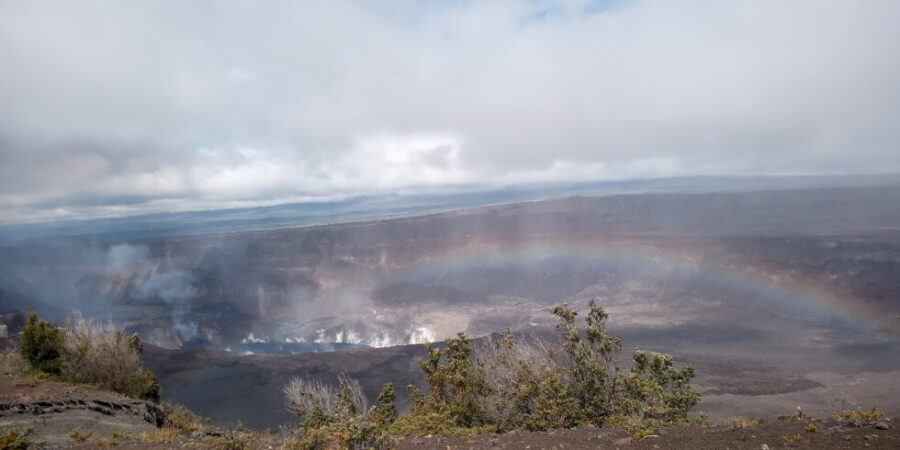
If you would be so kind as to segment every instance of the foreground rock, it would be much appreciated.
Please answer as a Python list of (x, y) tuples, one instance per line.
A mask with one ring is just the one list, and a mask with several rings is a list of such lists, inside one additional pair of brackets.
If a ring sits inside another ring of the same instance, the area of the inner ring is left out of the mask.
[(4, 376), (0, 378), (0, 430), (15, 428), (21, 430), (33, 428), (32, 440), (42, 440), (51, 446), (68, 445), (72, 440), (71, 433), (75, 430), (95, 438), (107, 437), (115, 433), (138, 433), (151, 432), (164, 424), (164, 414), (155, 404), (139, 401), (110, 392), (52, 382)]

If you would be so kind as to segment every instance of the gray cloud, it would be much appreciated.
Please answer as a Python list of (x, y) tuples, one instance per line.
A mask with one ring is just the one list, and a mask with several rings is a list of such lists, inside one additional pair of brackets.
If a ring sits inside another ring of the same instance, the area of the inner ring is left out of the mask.
[(394, 2), (129, 2), (99, 1), (53, 2), (25, 0), (0, 2), (0, 209), (5, 222), (284, 202), (433, 187), (450, 189), (475, 183), (509, 184), (546, 181), (708, 174), (878, 172), (900, 171), (900, 63), (893, 53), (900, 38), (900, 3), (895, 1), (691, 2), (652, 1)]

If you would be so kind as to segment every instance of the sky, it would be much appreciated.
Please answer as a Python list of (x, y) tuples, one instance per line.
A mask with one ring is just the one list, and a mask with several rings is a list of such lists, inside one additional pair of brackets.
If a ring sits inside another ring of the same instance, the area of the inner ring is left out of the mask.
[(900, 173), (900, 2), (895, 0), (697, 1), (607, 0), (447, 1), (82, 1), (0, 0), (0, 223), (26, 222), (330, 200), (373, 194), (439, 192), (526, 184), (700, 175)]

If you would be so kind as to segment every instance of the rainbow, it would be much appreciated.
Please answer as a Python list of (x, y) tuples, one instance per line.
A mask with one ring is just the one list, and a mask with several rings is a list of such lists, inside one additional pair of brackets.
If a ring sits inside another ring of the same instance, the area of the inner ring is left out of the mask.
[(481, 267), (506, 267), (556, 259), (572, 259), (607, 268), (643, 271), (638, 273), (680, 275), (693, 277), (739, 295), (742, 299), (752, 298), (755, 305), (797, 317), (891, 335), (900, 336), (900, 318), (887, 316), (865, 300), (847, 295), (840, 295), (824, 286), (804, 279), (798, 279), (780, 275), (784, 269), (774, 267), (738, 266), (701, 249), (682, 245), (666, 245), (636, 241), (603, 241), (569, 238), (550, 241), (542, 239), (540, 243), (482, 244), (472, 243), (394, 268), (396, 276), (413, 278), (438, 276), (451, 272)]

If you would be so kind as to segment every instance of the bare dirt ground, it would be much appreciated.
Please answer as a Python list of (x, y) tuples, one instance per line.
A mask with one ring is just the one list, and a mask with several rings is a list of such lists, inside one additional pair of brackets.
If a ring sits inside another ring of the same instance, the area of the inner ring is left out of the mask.
[(0, 404), (41, 402), (46, 401), (93, 400), (99, 400), (111, 402), (129, 402), (133, 399), (108, 391), (70, 384), (45, 381), (32, 377), (0, 376)]
[[(873, 425), (854, 427), (835, 421), (816, 422), (819, 427), (814, 433), (804, 430), (809, 421), (769, 421), (748, 428), (734, 429), (729, 426), (686, 426), (669, 429), (637, 441), (633, 440), (622, 429), (587, 427), (578, 429), (543, 432), (530, 432), (520, 431), (497, 435), (490, 434), (466, 438), (411, 437), (399, 442), (398, 450), (413, 449), (455, 450), (476, 449), (524, 449), (528, 450), (549, 449), (557, 450), (570, 449), (612, 449), (631, 450), (684, 449), (752, 449), (756, 450), (804, 448), (811, 449), (900, 449), (900, 431), (896, 426), (898, 420), (886, 419), (882, 422), (889, 427), (884, 430)], [(211, 448), (208, 442), (188, 438), (176, 441), (153, 443), (122, 443), (116, 448), (136, 450), (157, 450), (179, 448)], [(256, 443), (246, 443), (240, 448), (255, 449), (278, 448), (278, 442), (269, 441)], [(86, 449), (97, 448), (96, 444), (84, 443), (71, 448)]]
[(900, 430), (896, 428), (897, 420), (885, 420), (889, 428), (884, 431), (873, 426), (849, 427), (835, 421), (820, 422), (817, 432), (808, 432), (804, 428), (808, 422), (800, 421), (779, 421), (775, 420), (749, 428), (735, 429), (724, 425), (707, 427), (689, 426), (665, 430), (639, 441), (632, 440), (624, 431), (611, 428), (585, 428), (544, 432), (513, 432), (500, 435), (487, 435), (468, 438), (409, 438), (400, 443), (399, 449), (438, 449), (443, 450), (466, 449), (640, 449), (759, 449), (796, 448), (832, 449), (900, 449)]

